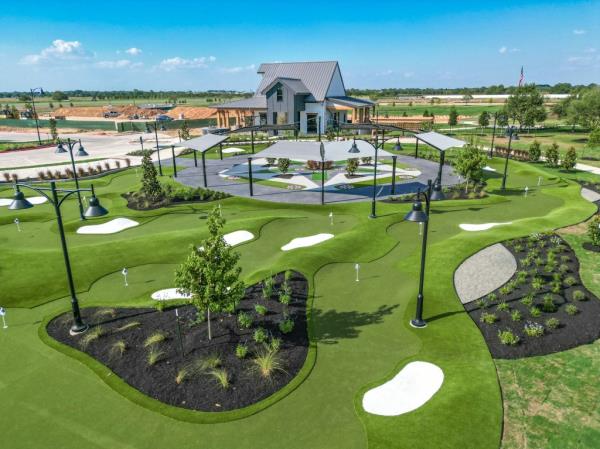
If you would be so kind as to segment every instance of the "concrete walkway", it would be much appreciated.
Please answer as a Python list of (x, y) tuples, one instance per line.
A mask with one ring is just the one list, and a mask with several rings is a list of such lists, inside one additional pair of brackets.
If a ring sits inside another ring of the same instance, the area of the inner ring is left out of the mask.
[[(229, 169), (233, 166), (247, 163), (248, 155), (227, 157), (223, 160), (206, 159), (207, 182), (208, 188), (228, 193), (236, 196), (249, 197), (249, 185), (246, 179), (232, 180), (219, 176), (219, 172)], [(313, 204), (320, 204), (321, 198), (320, 187), (310, 190), (303, 190), (295, 191), (258, 184), (255, 182), (253, 186), (254, 194), (253, 198), (268, 201), (290, 203)], [(426, 189), (427, 180), (436, 178), (439, 165), (435, 162), (423, 159), (417, 159), (407, 156), (398, 156), (398, 162), (404, 163), (419, 170), (421, 175), (413, 179), (396, 183), (396, 195), (416, 192), (418, 188)], [(332, 186), (325, 186), (325, 202), (330, 203), (354, 201), (367, 201), (371, 200), (373, 192), (372, 186), (342, 190)], [(188, 167), (179, 174), (177, 180), (182, 184), (194, 187), (204, 187), (204, 183), (200, 158), (198, 158), (198, 168), (194, 167), (193, 159), (177, 158), (178, 168)], [(445, 166), (443, 173), (442, 182), (443, 186), (458, 184), (458, 177), (453, 174), (451, 167)], [(382, 199), (391, 195), (391, 180), (381, 179), (388, 184), (378, 184), (377, 191), (377, 198)], [(253, 164), (253, 172), (260, 170), (260, 165)], [(171, 161), (164, 161), (163, 164), (170, 165)]]
[(600, 194), (590, 189), (583, 187), (581, 190), (581, 196), (585, 199), (589, 201), (594, 203), (600, 201)]
[(488, 247), (471, 256), (462, 263), (455, 272), (454, 277), (455, 288), (462, 303), (464, 304), (484, 296), (495, 290), (505, 284), (513, 275), (516, 271), (517, 265), (515, 258), (502, 244), (498, 243)]

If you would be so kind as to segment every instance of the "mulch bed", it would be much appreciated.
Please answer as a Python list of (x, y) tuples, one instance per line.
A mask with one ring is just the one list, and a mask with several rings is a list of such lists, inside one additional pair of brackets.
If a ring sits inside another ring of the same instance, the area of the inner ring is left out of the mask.
[[(523, 283), (517, 283), (513, 291), (507, 294), (501, 287), (493, 292), (499, 298), (494, 301), (487, 300), (483, 308), (475, 301), (465, 304), (465, 308), (482, 333), (494, 358), (511, 359), (554, 353), (592, 342), (600, 337), (600, 300), (592, 293), (584, 287), (579, 275), (579, 262), (574, 252), (565, 241), (555, 234), (539, 235), (540, 240), (545, 240), (545, 246), (541, 248), (539, 243), (531, 243), (531, 237), (512, 240), (504, 243), (517, 260), (518, 270), (505, 286), (517, 280), (519, 271), (527, 271), (528, 275)], [(526, 323), (536, 323), (544, 326), (544, 335), (540, 337), (527, 336), (523, 330)], [(497, 332), (509, 330), (519, 337), (519, 343), (513, 346), (502, 344)], [(556, 249), (559, 244), (562, 250), (556, 252), (557, 267), (549, 273), (545, 268), (548, 252), (551, 248)], [(559, 273), (558, 267), (562, 264), (569, 268), (562, 276), (560, 291), (556, 293), (551, 292), (554, 273)], [(538, 256), (543, 262), (539, 267), (534, 263), (526, 266), (525, 260), (530, 250), (527, 245), (532, 245), (540, 251)], [(533, 294), (533, 306), (537, 306), (542, 312), (539, 317), (533, 317), (529, 307), (520, 301), (529, 294)], [(553, 312), (543, 311), (544, 296), (550, 293), (557, 310)], [(481, 323), (480, 318), (483, 312), (496, 314), (497, 320), (494, 324)], [(538, 291), (534, 290), (531, 282), (534, 276), (543, 280), (543, 287)], [(560, 320), (560, 326), (552, 330), (545, 324), (550, 317)], [(580, 312), (570, 316), (565, 309), (568, 304), (574, 304)], [(510, 306), (510, 311), (498, 311), (497, 305), (504, 301)], [(517, 309), (523, 318), (519, 321), (513, 321), (510, 313)], [(572, 297), (575, 291), (584, 292), (586, 300), (576, 300)], [(563, 282), (571, 275), (575, 282), (570, 286)], [(532, 271), (536, 272), (533, 277)]]
[(593, 245), (591, 242), (584, 242), (582, 245), (583, 248), (589, 251), (598, 252), (600, 252), (600, 246)]
[(599, 194), (600, 194), (600, 183), (596, 183), (587, 181), (579, 181), (580, 185)]
[(153, 210), (169, 206), (169, 205), (203, 203), (207, 203), (230, 197), (231, 195), (219, 192), (213, 192), (216, 194), (203, 199), (202, 197), (196, 196), (191, 199), (187, 200), (179, 198), (171, 198), (163, 197), (162, 199), (152, 202), (148, 201), (134, 193), (127, 193), (120, 195), (127, 200), (127, 207), (133, 210), (144, 211)]
[[(66, 313), (53, 319), (47, 326), (48, 334), (59, 342), (85, 352), (109, 368), (131, 386), (151, 397), (174, 406), (203, 411), (226, 411), (245, 407), (267, 398), (290, 382), (303, 366), (307, 355), (309, 343), (306, 321), (308, 282), (301, 273), (293, 272), (287, 284), (291, 287), (291, 301), (288, 307), (289, 316), (294, 320), (294, 329), (288, 334), (281, 333), (277, 325), (283, 318), (284, 307), (276, 298), (284, 277), (283, 273), (274, 276), (275, 284), (273, 297), (266, 302), (262, 297), (262, 282), (246, 289), (245, 297), (235, 310), (247, 312), (253, 316), (254, 322), (250, 329), (240, 329), (235, 314), (213, 314), (211, 321), (212, 341), (208, 340), (207, 322), (192, 324), (196, 317), (196, 309), (189, 305), (178, 308), (183, 337), (184, 357), (181, 356), (174, 310), (137, 309), (129, 308), (107, 309), (89, 308), (81, 309), (84, 322), (92, 324), (89, 333), (99, 324), (104, 331), (103, 336), (83, 348), (80, 343), (82, 336), (69, 336), (71, 315)], [(263, 343), (254, 343), (253, 332), (260, 325), (272, 336), (282, 340), (278, 353), (283, 363), (283, 371), (277, 371), (269, 377), (264, 379), (258, 371), (252, 369), (254, 354), (265, 347)], [(220, 367), (226, 369), (230, 379), (230, 387), (225, 389), (208, 373), (196, 373), (179, 384), (175, 380), (180, 369), (211, 355), (218, 355), (221, 361)], [(145, 339), (156, 331), (164, 331), (167, 335), (166, 340), (156, 345), (164, 353), (156, 364), (150, 366), (147, 361), (148, 351), (144, 346)], [(119, 340), (123, 340), (128, 347), (121, 356), (111, 353), (112, 345)], [(239, 343), (247, 344), (250, 353), (243, 359), (236, 357), (235, 350)], [(253, 307), (256, 303), (264, 304), (268, 309), (266, 316), (259, 316)], [(133, 322), (140, 322), (137, 327), (122, 331), (116, 329)]]

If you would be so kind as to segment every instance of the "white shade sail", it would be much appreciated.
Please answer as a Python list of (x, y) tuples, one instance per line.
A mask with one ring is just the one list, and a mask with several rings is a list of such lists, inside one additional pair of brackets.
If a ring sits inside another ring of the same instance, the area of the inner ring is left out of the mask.
[[(312, 160), (321, 161), (321, 143), (314, 141), (279, 141), (264, 150), (255, 154), (253, 157), (258, 158), (285, 158), (303, 161)], [(325, 153), (325, 160), (330, 161), (340, 161), (354, 158), (371, 157), (375, 157), (375, 147), (368, 142), (363, 140), (356, 140), (356, 144), (359, 150), (359, 153), (348, 153), (353, 144), (353, 140), (345, 140), (347, 141), (323, 142)], [(394, 155), (380, 148), (377, 152), (379, 157), (390, 157)]]
[(432, 131), (430, 132), (415, 134), (415, 138), (427, 144), (440, 151), (445, 151), (451, 148), (462, 148), (467, 142), (457, 139)]
[(221, 143), (229, 138), (229, 136), (225, 135), (210, 134), (210, 133), (205, 135), (185, 141), (181, 142), (179, 146), (192, 149), (198, 151), (203, 152), (207, 151), (217, 145)]

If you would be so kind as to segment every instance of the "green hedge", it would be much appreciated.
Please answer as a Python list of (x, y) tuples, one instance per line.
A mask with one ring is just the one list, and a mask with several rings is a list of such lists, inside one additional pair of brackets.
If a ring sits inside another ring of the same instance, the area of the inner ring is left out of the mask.
[[(95, 129), (108, 130), (115, 130), (115, 125), (113, 121), (88, 121), (66, 120), (56, 120), (57, 128)], [(36, 125), (35, 120), (29, 119), (20, 120), (18, 119), (0, 119), (0, 126), (17, 127), (35, 128)], [(49, 120), (38, 120), (39, 126), (42, 127), (49, 127)]]

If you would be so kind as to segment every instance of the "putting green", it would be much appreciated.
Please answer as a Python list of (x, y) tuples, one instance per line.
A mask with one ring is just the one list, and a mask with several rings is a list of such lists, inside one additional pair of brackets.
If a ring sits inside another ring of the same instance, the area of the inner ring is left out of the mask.
[[(370, 203), (358, 203), (321, 206), (287, 205), (235, 198), (220, 201), (229, 232), (245, 228), (258, 238), (239, 246), (244, 279), (249, 283), (291, 267), (305, 273), (313, 286), (314, 304), (310, 314), (310, 333), (317, 346), (316, 362), (309, 376), (296, 390), (259, 413), (237, 421), (208, 425), (177, 421), (137, 405), (111, 388), (85, 365), (45, 345), (37, 336), (40, 320), (69, 306), (57, 233), (48, 204), (18, 213), (25, 230), (19, 234), (12, 222), (17, 212), (0, 210), (0, 262), (4, 292), (0, 304), (8, 307), (9, 330), (0, 331), (0, 389), (5, 410), (11, 410), (0, 422), (0, 433), (8, 448), (38, 447), (185, 448), (387, 448), (391, 447), (497, 449), (501, 437), (502, 405), (495, 367), (479, 331), (466, 314), (455, 293), (452, 280), (454, 270), (467, 256), (496, 241), (575, 223), (589, 216), (595, 208), (580, 197), (579, 187), (534, 166), (511, 162), (508, 187), (531, 186), (527, 199), (518, 189), (483, 199), (435, 203), (432, 210), (425, 290), (425, 316), (430, 326), (416, 331), (407, 324), (414, 311), (420, 252), (418, 226), (401, 220), (410, 205), (378, 203), (379, 219), (369, 220)], [(77, 288), (83, 305), (149, 305), (152, 291), (172, 287), (174, 267), (182, 261), (190, 246), (206, 235), (203, 217), (212, 204), (183, 205), (147, 212), (129, 211), (119, 193), (137, 188), (138, 177), (130, 171), (97, 181), (99, 197), (114, 217), (134, 218), (141, 226), (108, 236), (78, 236), (77, 204), (70, 200), (64, 207)], [(363, 392), (392, 378), (404, 365), (413, 360), (430, 361), (444, 370), (445, 382), (436, 395), (420, 409), (394, 418), (370, 415), (361, 410)], [(293, 237), (330, 232), (337, 237), (315, 246), (282, 253), (279, 248)], [(508, 221), (514, 224), (477, 233), (461, 232), (458, 223)], [(130, 287), (124, 287), (120, 269), (128, 266)], [(490, 177), (490, 190), (497, 193), (500, 178)], [(361, 263), (360, 282), (354, 280), (354, 263)], [(500, 170), (502, 160), (492, 160), (489, 165)], [(334, 211), (334, 226), (329, 225), (329, 212)], [(535, 186), (539, 175), (544, 178), (541, 187)]]

